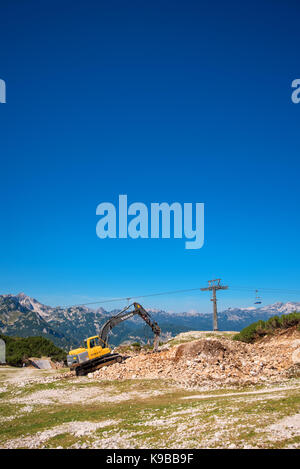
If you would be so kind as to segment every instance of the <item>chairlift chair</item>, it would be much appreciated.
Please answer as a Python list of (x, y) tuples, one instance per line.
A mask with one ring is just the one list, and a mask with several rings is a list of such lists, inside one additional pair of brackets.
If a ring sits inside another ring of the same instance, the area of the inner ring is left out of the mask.
[(255, 300), (254, 304), (260, 304), (262, 303), (261, 298), (258, 294), (258, 290), (256, 290), (255, 293)]

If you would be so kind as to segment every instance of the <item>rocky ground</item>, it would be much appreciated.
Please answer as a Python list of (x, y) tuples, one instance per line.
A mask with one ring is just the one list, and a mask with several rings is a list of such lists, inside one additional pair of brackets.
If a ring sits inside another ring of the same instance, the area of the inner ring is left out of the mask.
[(256, 344), (245, 344), (230, 340), (231, 334), (212, 334), (197, 332), (181, 334), (164, 346), (159, 353), (134, 353), (120, 365), (116, 364), (98, 371), (87, 377), (77, 377), (65, 370), (44, 370), (0, 367), (0, 448), (242, 448), (300, 448), (300, 389), (299, 364), (300, 336), (295, 329), (272, 337), (265, 338)]
[(274, 336), (265, 338), (254, 344), (248, 344), (232, 340), (231, 338), (219, 336), (206, 337), (186, 342), (187, 337), (194, 339), (196, 332), (180, 334), (177, 345), (168, 344), (159, 353), (143, 352), (133, 354), (122, 363), (102, 368), (89, 375), (89, 379), (107, 379), (111, 380), (134, 379), (140, 378), (145, 379), (157, 379), (164, 378), (171, 379), (186, 387), (199, 387), (207, 386), (213, 388), (229, 385), (245, 385), (286, 380), (293, 376), (300, 374), (300, 332), (294, 328), (279, 333)]

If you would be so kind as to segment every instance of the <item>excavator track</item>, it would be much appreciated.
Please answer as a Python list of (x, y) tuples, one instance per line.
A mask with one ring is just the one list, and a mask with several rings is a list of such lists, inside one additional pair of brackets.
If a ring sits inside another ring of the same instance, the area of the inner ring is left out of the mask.
[(104, 366), (109, 366), (115, 363), (121, 363), (123, 359), (121, 355), (120, 355), (116, 353), (114, 354), (107, 354), (97, 358), (88, 361), (84, 363), (80, 364), (75, 367), (76, 376), (83, 376), (95, 371), (100, 368)]

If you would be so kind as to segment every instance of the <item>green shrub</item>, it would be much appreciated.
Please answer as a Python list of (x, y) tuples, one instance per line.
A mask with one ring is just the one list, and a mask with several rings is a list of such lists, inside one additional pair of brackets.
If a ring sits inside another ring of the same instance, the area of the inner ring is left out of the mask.
[(269, 318), (266, 322), (261, 320), (248, 326), (241, 331), (232, 338), (236, 340), (242, 341), (248, 343), (252, 343), (257, 339), (267, 334), (273, 333), (277, 328), (286, 329), (295, 326), (299, 324), (298, 329), (300, 331), (300, 313), (294, 312), (280, 317), (276, 316)]
[(281, 325), (281, 320), (278, 316), (274, 316), (272, 317), (266, 321), (265, 325), (266, 329), (271, 331), (275, 329), (278, 329)]
[(282, 316), (281, 319), (282, 328), (286, 328), (294, 326), (300, 323), (300, 313), (295, 313), (297, 312)]
[(256, 328), (257, 328), (259, 323), (257, 322), (255, 323), (253, 323), (246, 327), (232, 338), (235, 340), (237, 340), (249, 343), (253, 341), (253, 339), (256, 334)]
[(141, 344), (139, 342), (135, 342), (130, 345), (135, 348), (139, 348), (140, 349), (141, 348)]

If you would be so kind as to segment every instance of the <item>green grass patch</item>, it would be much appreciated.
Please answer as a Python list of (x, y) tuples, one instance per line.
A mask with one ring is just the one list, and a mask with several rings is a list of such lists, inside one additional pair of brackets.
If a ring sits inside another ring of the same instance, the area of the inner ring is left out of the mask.
[(69, 448), (72, 446), (81, 442), (81, 439), (80, 439), (74, 435), (67, 433), (63, 433), (48, 439), (43, 445), (45, 449), (49, 448), (56, 448), (58, 447)]

